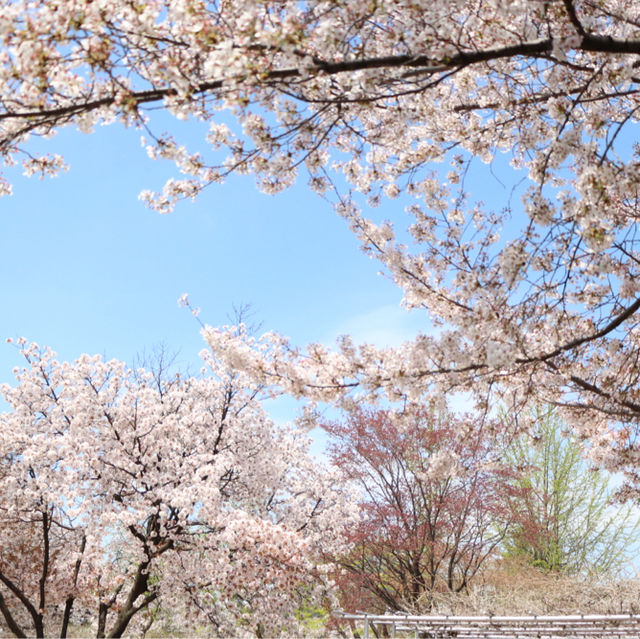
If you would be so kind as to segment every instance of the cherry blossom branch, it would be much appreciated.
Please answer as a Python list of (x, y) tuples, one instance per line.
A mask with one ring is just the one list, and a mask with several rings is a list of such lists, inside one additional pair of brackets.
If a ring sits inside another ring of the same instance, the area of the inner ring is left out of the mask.
[[(426, 69), (429, 74), (500, 59), (518, 57), (536, 57), (550, 55), (554, 50), (555, 43), (552, 37), (530, 42), (469, 52), (461, 51), (441, 60), (435, 60), (425, 55), (394, 55), (334, 62), (317, 60), (311, 67), (303, 70), (299, 68), (272, 69), (263, 72), (263, 83), (278, 82), (320, 73), (328, 76), (365, 70), (413, 67)], [(39, 126), (52, 119), (71, 116), (109, 106), (124, 98), (120, 95), (112, 95), (102, 98), (60, 107), (21, 111), (6, 111), (0, 114), (0, 120), (38, 118), (38, 124), (31, 124), (30, 127)], [(574, 47), (591, 53), (640, 54), (640, 40), (622, 40), (588, 33)], [(159, 101), (169, 97), (181, 97), (175, 88), (167, 87), (132, 92), (125, 96), (128, 103), (138, 106)], [(244, 75), (194, 84), (190, 91), (192, 96), (209, 93), (223, 88), (231, 82), (241, 83), (251, 76)]]
[(118, 597), (124, 586), (124, 583), (120, 583), (114, 590), (109, 600), (105, 602), (100, 600), (98, 614), (98, 625), (96, 635), (97, 639), (105, 639), (105, 634), (107, 618), (108, 613), (111, 608), (116, 602)]
[[(586, 391), (597, 396), (611, 401), (615, 404), (618, 404), (627, 407), (633, 411), (633, 417), (637, 419), (637, 416), (640, 415), (640, 404), (628, 400), (617, 396), (615, 397), (610, 393), (600, 388), (595, 384), (587, 381), (575, 375), (571, 375), (570, 380), (577, 386)], [(620, 412), (617, 412), (612, 413), (621, 417), (624, 415)], [(593, 406), (597, 410), (601, 409), (597, 406)]]
[(575, 27), (577, 32), (583, 37), (588, 37), (588, 35), (582, 24), (578, 18), (576, 12), (575, 7), (572, 0), (563, 0), (564, 5), (571, 22), (571, 24)]
[(46, 600), (46, 581), (49, 575), (50, 549), (50, 543), (49, 536), (50, 530), (49, 513), (46, 507), (41, 514), (42, 536), (43, 541), (42, 548), (43, 556), (41, 574), (39, 581), (39, 601), (38, 605), (39, 615), (39, 625), (42, 629), (42, 618)]
[[(122, 636), (126, 629), (130, 621), (135, 614), (146, 607), (158, 597), (158, 593), (156, 589), (148, 593), (149, 570), (151, 560), (145, 560), (139, 564), (134, 580), (127, 597), (114, 624), (107, 636), (110, 638), (118, 638)], [(142, 602), (138, 605), (134, 605), (138, 598), (144, 595)]]
[(10, 609), (8, 607), (5, 599), (0, 591), (0, 611), (3, 615), (8, 627), (15, 636), (21, 639), (26, 638), (27, 636), (24, 631), (17, 622), (11, 613)]
[[(60, 636), (65, 638), (67, 635), (69, 622), (74, 602), (75, 602), (75, 595), (73, 592), (66, 598)], [(80, 543), (79, 555), (80, 555), (76, 561), (73, 572), (72, 586), (75, 591), (82, 562), (82, 561), (86, 546), (86, 537), (83, 533), (81, 544)]]
[(29, 600), (25, 593), (10, 579), (0, 570), (0, 580), (16, 597), (23, 605), (30, 615), (34, 623), (34, 627), (37, 633), (40, 631), (39, 637), (43, 637), (41, 617), (33, 604)]
[(528, 363), (534, 361), (545, 361), (554, 357), (562, 353), (573, 349), (586, 343), (591, 342), (606, 336), (617, 328), (625, 321), (631, 317), (640, 307), (640, 297), (601, 329), (589, 335), (574, 339), (562, 345), (556, 349), (541, 356), (515, 360), (519, 363)]

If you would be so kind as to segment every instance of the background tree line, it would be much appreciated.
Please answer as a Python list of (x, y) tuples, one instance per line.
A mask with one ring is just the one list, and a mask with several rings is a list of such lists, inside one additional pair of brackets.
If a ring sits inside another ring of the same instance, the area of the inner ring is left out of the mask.
[(465, 592), (501, 564), (529, 579), (532, 569), (569, 578), (610, 580), (633, 574), (639, 534), (637, 509), (614, 500), (615, 491), (607, 473), (587, 467), (579, 444), (551, 407), (533, 407), (530, 416), (534, 422), (531, 436), (506, 436), (508, 415), (479, 424), (473, 417), (426, 411), (399, 417), (390, 411), (375, 409), (355, 409), (342, 421), (325, 426), (334, 439), (329, 451), (330, 458), (359, 488), (361, 516), (359, 524), (347, 529), (352, 551), (338, 560), (343, 570), (339, 575), (341, 601), (348, 610), (431, 612), (440, 606), (444, 594)]
[(487, 584), (503, 561), (516, 576), (545, 575), (615, 580), (637, 542), (637, 515), (631, 508), (613, 504), (606, 474), (586, 468), (578, 443), (550, 408), (533, 409), (533, 435), (510, 435), (508, 414), (493, 418), (426, 408), (397, 412), (370, 407), (353, 408), (342, 420), (318, 423), (331, 437), (325, 465), (309, 458), (307, 436), (292, 426), (275, 428), (261, 406), (261, 389), (205, 354), (206, 374), (195, 377), (169, 373), (163, 360), (149, 372), (85, 355), (73, 363), (59, 363), (52, 351), (20, 341), (25, 367), (17, 373), (17, 384), (1, 389), (12, 409), (0, 415), (0, 608), (6, 631), (16, 637), (77, 633), (116, 637), (130, 631), (143, 634), (165, 628), (212, 635), (249, 634), (264, 636), (294, 632), (324, 631), (328, 613), (340, 606), (348, 610), (431, 612), (472, 602), (478, 584)]

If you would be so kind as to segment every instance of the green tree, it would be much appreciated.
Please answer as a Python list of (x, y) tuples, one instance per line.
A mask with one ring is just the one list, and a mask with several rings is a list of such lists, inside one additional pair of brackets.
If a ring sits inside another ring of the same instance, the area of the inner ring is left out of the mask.
[(535, 425), (531, 436), (524, 436), (511, 443), (507, 450), (507, 457), (522, 471), (517, 482), (520, 489), (516, 506), (518, 523), (504, 542), (506, 556), (521, 558), (543, 569), (571, 574), (588, 573), (610, 573), (622, 568), (638, 538), (638, 515), (631, 505), (615, 504), (608, 474), (601, 470), (590, 469), (583, 456), (581, 447), (552, 408), (535, 408), (533, 415)]

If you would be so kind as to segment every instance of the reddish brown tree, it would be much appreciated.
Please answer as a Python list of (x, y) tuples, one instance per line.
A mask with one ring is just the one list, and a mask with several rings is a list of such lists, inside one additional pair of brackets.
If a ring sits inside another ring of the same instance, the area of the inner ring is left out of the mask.
[(493, 424), (482, 423), (468, 415), (461, 417), (424, 411), (402, 416), (383, 410), (361, 408), (351, 412), (344, 421), (326, 425), (332, 439), (329, 456), (360, 489), (361, 520), (349, 533), (352, 551), (340, 560), (343, 570), (339, 577), (344, 609), (393, 610), (413, 611), (431, 609), (434, 592), (445, 590), (457, 592), (464, 590), (486, 560), (494, 554), (508, 530), (512, 520), (509, 495), (514, 491), (511, 470), (494, 457), (497, 449), (492, 444)]

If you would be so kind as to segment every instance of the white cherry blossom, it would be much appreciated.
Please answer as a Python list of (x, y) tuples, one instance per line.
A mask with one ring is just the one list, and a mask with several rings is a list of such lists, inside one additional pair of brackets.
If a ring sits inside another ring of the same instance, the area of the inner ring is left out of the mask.
[[(306, 173), (312, 189), (332, 198), (368, 254), (376, 257), (401, 289), (408, 308), (423, 309), (431, 323), (444, 328), (443, 337), (423, 335), (397, 349), (293, 347), (275, 334), (253, 342), (235, 330), (204, 332), (212, 351), (256, 380), (314, 400), (348, 402), (356, 395), (383, 395), (393, 401), (417, 401), (426, 393), (471, 390), (483, 407), (498, 394), (523, 404), (534, 398), (562, 405), (584, 437), (608, 443), (599, 456), (629, 472), (629, 486), (639, 484), (633, 447), (640, 419), (639, 299), (632, 283), (640, 279), (638, 225), (640, 164), (637, 136), (640, 107), (640, 21), (635, 0), (509, 0), (375, 0), (281, 2), (172, 0), (13, 0), (4, 2), (0, 14), (0, 153), (7, 164), (24, 159), (27, 171), (47, 176), (65, 167), (56, 156), (35, 158), (30, 146), (33, 136), (50, 136), (66, 125), (89, 131), (97, 124), (119, 122), (144, 133), (150, 157), (174, 160), (178, 173), (159, 192), (143, 191), (142, 199), (163, 213), (234, 172), (253, 173), (261, 189), (275, 194)], [(467, 193), (466, 178), (478, 162), (492, 162), (503, 152), (525, 184), (496, 211), (481, 204), (483, 194)], [(178, 119), (193, 118), (209, 126), (203, 148), (189, 149), (182, 140), (154, 131), (152, 110), (161, 106)], [(398, 240), (393, 226), (379, 220), (367, 209), (387, 198), (408, 209), (410, 241)], [(10, 184), (0, 181), (0, 193), (10, 193)], [(611, 355), (610, 341), (623, 344)]]
[(309, 437), (290, 427), (275, 427), (256, 398), (260, 389), (239, 373), (232, 373), (207, 356), (208, 376), (159, 379), (141, 369), (132, 372), (122, 363), (84, 355), (72, 363), (57, 361), (54, 352), (23, 343), (26, 366), (17, 372), (17, 386), (4, 385), (2, 391), (12, 410), (0, 415), (0, 611), (4, 625), (16, 636), (64, 636), (77, 614), (89, 614), (97, 637), (137, 634), (162, 610), (181, 614), (186, 628), (206, 627), (208, 635), (234, 636), (241, 629), (272, 635), (300, 632), (296, 610), (333, 595), (325, 558), (340, 549), (342, 532), (354, 513), (340, 475), (333, 469), (319, 467), (308, 455)]

